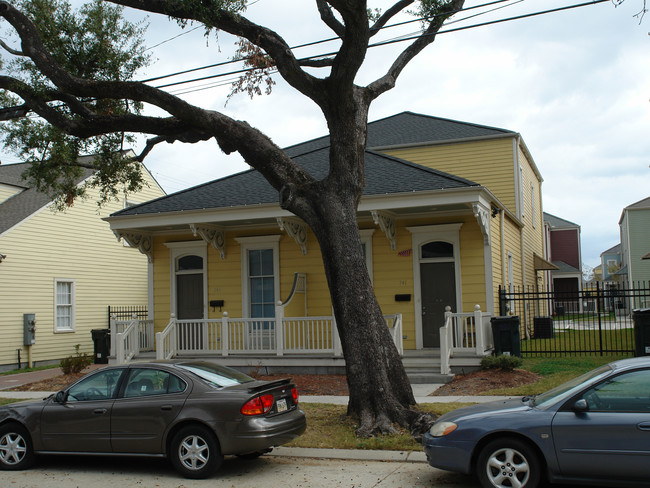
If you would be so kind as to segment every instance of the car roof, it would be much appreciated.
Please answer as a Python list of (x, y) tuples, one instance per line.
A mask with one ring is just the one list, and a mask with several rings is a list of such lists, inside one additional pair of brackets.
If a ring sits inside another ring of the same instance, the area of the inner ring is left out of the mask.
[(650, 367), (650, 356), (643, 356), (639, 357), (624, 359), (612, 362), (610, 365), (613, 369), (618, 371), (637, 368), (642, 367)]

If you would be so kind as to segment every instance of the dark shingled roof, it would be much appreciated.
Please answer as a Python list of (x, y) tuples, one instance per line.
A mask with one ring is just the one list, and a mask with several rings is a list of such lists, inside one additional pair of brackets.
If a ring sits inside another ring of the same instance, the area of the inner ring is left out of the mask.
[[(23, 189), (0, 204), (0, 235), (4, 232), (28, 217), (51, 202), (52, 200), (48, 195), (37, 191), (32, 183), (22, 179), (22, 173), (28, 168), (28, 163), (18, 163), (20, 164), (0, 165), (0, 183), (2, 183)], [(94, 171), (83, 169), (83, 176), (78, 180), (81, 182), (92, 174)]]
[[(367, 149), (415, 144), (434, 143), (463, 139), (504, 135), (508, 134), (515, 135), (516, 133), (508, 130), (414, 113), (410, 112), (403, 112), (392, 116), (368, 123), (368, 138)], [(329, 135), (286, 148), (285, 150), (291, 157), (329, 146)]]
[[(257, 170), (249, 170), (244, 172), (232, 175), (116, 212), (113, 216), (135, 215), (257, 205), (262, 204), (278, 204), (278, 193)], [(471, 181), (396, 158), (366, 150), (365, 168), (366, 172), (366, 185), (363, 196), (414, 192), (480, 186)], [(294, 160), (318, 180), (325, 178), (329, 169), (329, 147), (294, 157)]]
[(543, 213), (544, 221), (548, 222), (551, 227), (556, 228), (570, 228), (579, 227), (579, 225), (577, 224), (561, 218), (545, 212)]

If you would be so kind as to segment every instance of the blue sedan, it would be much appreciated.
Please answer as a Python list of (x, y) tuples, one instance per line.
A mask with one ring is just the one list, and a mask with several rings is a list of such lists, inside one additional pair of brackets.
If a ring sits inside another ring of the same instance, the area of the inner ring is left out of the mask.
[(541, 395), (465, 407), (441, 416), (424, 437), (423, 444), (430, 465), (445, 470), (477, 475), (484, 488), (536, 488), (545, 477), (548, 481), (623, 487), (650, 486), (650, 356), (618, 361), (598, 368)]

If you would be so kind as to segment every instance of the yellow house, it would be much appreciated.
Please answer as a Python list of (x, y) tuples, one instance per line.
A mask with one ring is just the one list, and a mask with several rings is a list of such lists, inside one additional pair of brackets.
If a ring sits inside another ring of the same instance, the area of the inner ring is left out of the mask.
[[(91, 192), (86, 200), (80, 199), (64, 212), (54, 210), (51, 199), (21, 177), (27, 164), (0, 165), (0, 292), (0, 370), (13, 369), (20, 363), (54, 363), (74, 353), (74, 346), (79, 343), (81, 352), (93, 352), (92, 329), (106, 329), (108, 325), (107, 306), (148, 305), (149, 267), (146, 257), (116, 239), (108, 224), (101, 218), (127, 206), (143, 202), (166, 194), (145, 168), (145, 179), (148, 185), (140, 193), (123, 197), (120, 202), (112, 202), (101, 208), (97, 207), (98, 194)], [(92, 171), (86, 170), (79, 184), (92, 176)], [(35, 333), (31, 336), (23, 330), (34, 325)]]
[[(366, 187), (357, 212), (370, 277), (396, 344), (413, 370), (433, 368), (448, 372), (450, 366), (474, 365), (493, 348), (489, 318), (498, 314), (498, 285), (538, 285), (543, 276), (544, 254), (540, 174), (520, 135), (511, 131), (406, 112), (369, 123), (366, 159)], [(327, 286), (317, 242), (305, 224), (279, 207), (277, 193), (256, 170), (250, 170), (117, 212), (107, 219), (116, 234), (140, 243), (153, 265), (153, 286), (157, 356), (214, 354), (236, 366), (297, 367), (336, 367), (342, 364)], [(286, 148), (289, 155), (318, 179), (328, 173), (328, 136)]]

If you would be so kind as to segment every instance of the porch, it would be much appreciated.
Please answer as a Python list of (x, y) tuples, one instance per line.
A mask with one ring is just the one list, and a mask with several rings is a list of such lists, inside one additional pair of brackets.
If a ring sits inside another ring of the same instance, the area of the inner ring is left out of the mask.
[[(220, 363), (244, 371), (261, 371), (265, 373), (294, 372), (321, 374), (344, 374), (345, 363), (334, 317), (284, 317), (282, 307), (278, 307), (276, 317), (267, 319), (251, 318), (230, 318), (226, 312), (220, 319), (178, 320), (173, 314), (164, 330), (154, 334), (153, 321), (134, 317), (130, 320), (111, 319), (111, 361), (117, 364), (148, 359), (193, 358), (219, 358)], [(483, 356), (490, 353), (493, 347), (489, 313), (483, 313), (477, 304), (473, 313), (445, 313), (445, 324), (440, 330), (440, 348), (403, 350), (402, 314), (384, 315), (385, 321), (412, 383), (436, 383), (450, 381), (454, 372), (478, 367)]]

